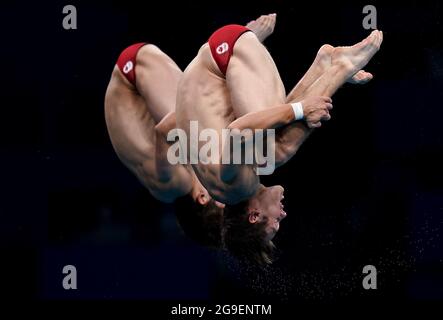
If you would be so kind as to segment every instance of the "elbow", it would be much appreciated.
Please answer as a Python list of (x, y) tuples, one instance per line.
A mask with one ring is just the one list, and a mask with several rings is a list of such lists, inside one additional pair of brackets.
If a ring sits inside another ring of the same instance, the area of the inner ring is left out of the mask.
[(164, 129), (162, 125), (160, 124), (162, 123), (159, 123), (155, 125), (154, 130), (156, 134), (163, 134)]
[(253, 139), (255, 129), (249, 128), (246, 126), (242, 125), (242, 123), (238, 121), (233, 121), (235, 122), (230, 123), (227, 127), (229, 134), (230, 137), (234, 139), (238, 139), (246, 141)]
[(162, 119), (159, 123), (155, 125), (155, 129), (156, 133), (160, 133), (162, 135), (166, 137), (170, 131), (176, 128), (175, 112), (171, 112)]
[(238, 121), (236, 120), (232, 122), (227, 126), (227, 128), (228, 130), (233, 131), (234, 129), (234, 132), (238, 130), (241, 130), (241, 126), (240, 128)]
[(165, 124), (161, 122), (154, 127), (154, 130), (157, 136), (166, 137), (167, 137), (168, 133), (168, 130), (167, 126), (163, 125)]
[(250, 117), (242, 117), (237, 119), (230, 123), (227, 127), (228, 130), (230, 130), (231, 135), (247, 135), (250, 130), (254, 131), (255, 125), (251, 125), (249, 118)]

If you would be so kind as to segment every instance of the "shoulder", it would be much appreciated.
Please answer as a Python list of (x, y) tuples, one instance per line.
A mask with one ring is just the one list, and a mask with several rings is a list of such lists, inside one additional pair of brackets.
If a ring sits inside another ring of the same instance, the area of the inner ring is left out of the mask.
[(160, 49), (160, 48), (153, 44), (147, 44), (140, 48), (140, 49), (137, 54), (136, 59), (138, 65), (148, 66), (153, 65), (157, 65), (160, 63), (168, 63), (170, 60), (169, 56)]

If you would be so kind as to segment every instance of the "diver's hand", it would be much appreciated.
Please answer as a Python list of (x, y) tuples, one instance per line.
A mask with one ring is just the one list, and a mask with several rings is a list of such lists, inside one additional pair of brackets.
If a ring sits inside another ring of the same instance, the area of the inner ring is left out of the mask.
[(332, 99), (328, 97), (316, 96), (318, 97), (312, 97), (306, 98), (301, 102), (303, 109), (304, 118), (309, 128), (317, 128), (321, 126), (321, 122), (330, 120), (331, 118), (329, 111), (333, 108), (332, 103)]

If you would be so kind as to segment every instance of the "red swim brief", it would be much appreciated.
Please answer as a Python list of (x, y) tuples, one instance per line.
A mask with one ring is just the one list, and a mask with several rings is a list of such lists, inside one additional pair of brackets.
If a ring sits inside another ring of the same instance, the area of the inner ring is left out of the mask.
[(244, 33), (251, 30), (244, 26), (232, 24), (231, 25), (227, 25), (219, 29), (212, 34), (208, 41), (211, 51), (213, 57), (223, 75), (226, 75), (226, 71), (229, 63), (230, 58), (232, 55), (234, 46), (239, 37)]
[(135, 73), (136, 58), (137, 54), (141, 47), (142, 47), (148, 43), (136, 43), (126, 48), (120, 55), (117, 61), (117, 64), (120, 70), (127, 79), (132, 85), (136, 86)]

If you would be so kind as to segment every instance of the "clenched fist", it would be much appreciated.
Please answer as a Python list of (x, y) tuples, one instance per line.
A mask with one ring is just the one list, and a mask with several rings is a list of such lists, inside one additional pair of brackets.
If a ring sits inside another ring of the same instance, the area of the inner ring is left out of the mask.
[(309, 128), (317, 128), (321, 126), (321, 121), (327, 121), (331, 119), (329, 112), (333, 107), (332, 104), (332, 99), (328, 97), (316, 96), (318, 97), (313, 97), (305, 98), (302, 102), (303, 108), (304, 118)]

